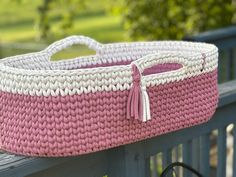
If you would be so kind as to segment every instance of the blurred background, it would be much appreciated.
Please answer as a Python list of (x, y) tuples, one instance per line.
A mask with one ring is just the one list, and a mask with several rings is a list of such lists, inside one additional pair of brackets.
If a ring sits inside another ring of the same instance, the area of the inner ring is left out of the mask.
[[(217, 45), (220, 49), (219, 72), (219, 83), (231, 80), (236, 79), (236, 14), (236, 0), (114, 0), (13, 0), (0, 0), (0, 58), (9, 56), (37, 51), (44, 49), (47, 45), (57, 40), (70, 35), (85, 35), (95, 39), (103, 43), (129, 41), (158, 40), (181, 40), (186, 39), (207, 42), (211, 42)], [(95, 53), (82, 46), (74, 46), (69, 49), (59, 53), (52, 59), (61, 59), (90, 54)], [(233, 126), (229, 125), (227, 131), (227, 164), (230, 164), (227, 177), (232, 177), (232, 149), (233, 143), (232, 132)], [(211, 156), (210, 163), (213, 173), (216, 173), (217, 165), (216, 135), (214, 131), (211, 135)], [(155, 159), (152, 161), (156, 169)], [(221, 30), (217, 32), (212, 32), (212, 30)], [(162, 170), (158, 169), (159, 173)], [(193, 37), (201, 35), (196, 38)]]
[[(159, 0), (61, 0), (0, 0), (0, 57), (2, 58), (7, 56), (41, 50), (51, 42), (72, 34), (86, 35), (104, 43), (111, 42), (142, 40), (161, 40), (165, 39), (180, 40), (187, 36), (192, 36), (202, 32), (229, 26), (235, 24), (236, 20), (236, 5), (234, 1), (230, 0)], [(84, 47), (74, 48), (69, 49), (69, 52), (59, 54), (55, 59), (71, 57), (74, 55), (81, 55), (91, 53)]]

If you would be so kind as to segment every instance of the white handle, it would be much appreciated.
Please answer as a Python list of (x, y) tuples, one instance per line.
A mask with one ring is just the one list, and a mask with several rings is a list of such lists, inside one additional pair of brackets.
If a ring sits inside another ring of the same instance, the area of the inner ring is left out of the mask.
[[(143, 122), (147, 121), (151, 119), (150, 102), (149, 96), (146, 89), (147, 85), (145, 78), (149, 76), (142, 76), (143, 73), (145, 69), (149, 68), (158, 64), (173, 63), (177, 63), (182, 65), (184, 67), (182, 67), (174, 72), (176, 72), (174, 75), (172, 72), (171, 78), (178, 77), (176, 73), (181, 74), (186, 72), (186, 68), (191, 65), (191, 59), (189, 55), (189, 57), (181, 56), (180, 54), (176, 53), (158, 53), (154, 54), (151, 54), (143, 57), (131, 63), (132, 67), (132, 72), (133, 82), (132, 87), (130, 91), (129, 97), (127, 105), (127, 116), (128, 118), (133, 117), (140, 119), (141, 116)], [(150, 77), (153, 77), (158, 81), (161, 78), (157, 77), (161, 75), (158, 74)], [(133, 111), (131, 110), (136, 110), (136, 114), (131, 112)], [(141, 111), (142, 115), (139, 115)], [(142, 100), (140, 101), (136, 102), (138, 101), (136, 100)], [(167, 72), (169, 75), (170, 73)]]
[(66, 48), (76, 44), (82, 44), (88, 46), (88, 48), (89, 48), (96, 51), (97, 54), (101, 49), (101, 44), (93, 39), (90, 38), (85, 36), (78, 36), (74, 35), (76, 36), (71, 36), (55, 42), (48, 46), (48, 47), (43, 51), (47, 53), (48, 57), (50, 57), (56, 53)]
[(193, 59), (189, 56), (182, 56), (181, 54), (175, 53), (157, 53), (153, 54), (147, 55), (137, 60), (132, 62), (131, 65), (133, 64), (136, 65), (139, 70), (140, 74), (142, 74), (144, 70), (158, 64), (172, 63), (176, 63), (180, 64), (185, 68), (189, 67), (191, 64), (191, 60)]

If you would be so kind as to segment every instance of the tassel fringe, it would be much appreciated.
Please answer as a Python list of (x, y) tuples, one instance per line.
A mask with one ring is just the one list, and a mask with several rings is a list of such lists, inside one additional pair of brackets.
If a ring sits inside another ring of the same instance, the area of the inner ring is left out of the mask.
[(142, 86), (141, 88), (141, 75), (138, 69), (135, 65), (132, 65), (133, 75), (132, 73), (133, 79), (133, 83), (128, 97), (127, 108), (127, 119), (136, 119), (145, 122), (151, 119), (150, 110), (150, 104), (149, 97), (147, 93), (146, 86)]
[(142, 103), (143, 107), (143, 114), (142, 118), (143, 122), (147, 121), (151, 119), (150, 110), (150, 104), (149, 97), (147, 93), (146, 88), (144, 85), (142, 88), (142, 97), (143, 105)]

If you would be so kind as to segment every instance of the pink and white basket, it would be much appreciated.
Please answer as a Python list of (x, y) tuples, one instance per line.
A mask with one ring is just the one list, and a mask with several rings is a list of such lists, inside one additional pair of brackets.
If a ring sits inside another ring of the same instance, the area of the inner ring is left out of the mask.
[[(10, 57), (0, 60), (0, 148), (13, 153), (34, 156), (67, 156), (83, 154), (101, 150), (141, 140), (205, 122), (211, 118), (216, 108), (218, 99), (217, 80), (217, 74), (218, 52), (216, 47), (210, 44), (174, 41), (101, 44), (90, 38), (81, 36), (72, 36), (54, 43), (44, 50), (40, 52)], [(57, 52), (74, 44), (84, 44), (98, 52), (94, 55), (54, 62), (50, 61), (51, 56)]]

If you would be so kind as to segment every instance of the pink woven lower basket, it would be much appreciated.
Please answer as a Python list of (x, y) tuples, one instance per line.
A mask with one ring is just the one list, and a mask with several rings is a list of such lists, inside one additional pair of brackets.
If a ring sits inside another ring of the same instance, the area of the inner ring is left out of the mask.
[[(217, 74), (218, 52), (216, 47), (210, 44), (175, 41), (165, 41), (101, 44), (92, 39), (82, 36), (71, 36), (54, 43), (44, 50), (40, 52), (10, 57), (0, 60), (0, 145), (2, 150), (18, 154), (33, 156), (68, 156), (89, 153), (138, 141), (202, 123), (210, 119), (216, 109), (218, 97), (217, 82)], [(50, 61), (51, 56), (57, 52), (74, 44), (84, 44), (96, 51), (95, 55), (81, 57), (54, 62)]]

